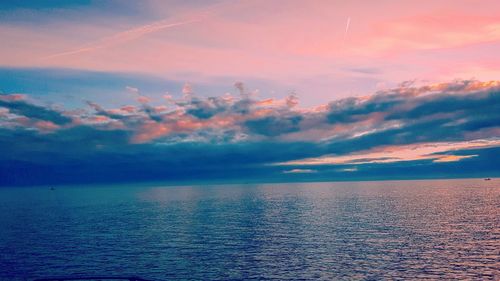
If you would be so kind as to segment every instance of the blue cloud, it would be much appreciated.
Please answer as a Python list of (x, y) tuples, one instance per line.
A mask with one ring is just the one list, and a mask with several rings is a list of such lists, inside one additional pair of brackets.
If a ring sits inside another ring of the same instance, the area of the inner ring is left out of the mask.
[(298, 115), (293, 115), (291, 116), (268, 116), (263, 118), (251, 119), (245, 122), (244, 126), (252, 133), (258, 134), (271, 137), (273, 136), (277, 136), (288, 133), (300, 131), (299, 125), (303, 118), (302, 116)]
[(29, 118), (32, 118), (45, 121), (49, 121), (59, 125), (70, 123), (71, 119), (63, 115), (59, 112), (55, 110), (52, 110), (43, 106), (36, 105), (28, 102), (24, 100), (14, 100), (2, 99), (2, 96), (0, 96), (0, 106), (8, 110), (12, 113)]

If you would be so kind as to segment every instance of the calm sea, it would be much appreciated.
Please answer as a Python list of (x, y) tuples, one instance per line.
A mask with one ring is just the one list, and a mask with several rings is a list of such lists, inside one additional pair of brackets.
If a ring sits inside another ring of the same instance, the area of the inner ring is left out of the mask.
[(94, 186), (43, 188), (0, 188), (0, 280), (31, 280), (38, 277), (90, 275), (132, 275), (161, 280), (184, 279), (205, 280), (248, 279), (276, 279), (375, 280), (428, 278), (498, 280), (500, 275), (500, 180), (467, 179), (459, 180), (263, 184), (170, 187), (166, 186)]

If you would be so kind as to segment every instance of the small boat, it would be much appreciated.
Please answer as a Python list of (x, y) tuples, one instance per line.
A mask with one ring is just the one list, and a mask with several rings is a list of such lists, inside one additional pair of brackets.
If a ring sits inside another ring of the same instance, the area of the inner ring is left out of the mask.
[(486, 181), (490, 181), (492, 179), (490, 178), (485, 178), (484, 180)]

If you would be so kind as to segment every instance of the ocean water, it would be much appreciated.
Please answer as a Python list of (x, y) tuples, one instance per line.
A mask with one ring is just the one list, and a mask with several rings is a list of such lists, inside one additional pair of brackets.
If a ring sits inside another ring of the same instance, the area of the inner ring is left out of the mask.
[(0, 280), (30, 280), (41, 277), (91, 275), (135, 275), (156, 280), (184, 280), (270, 279), (285, 280), (308, 279), (319, 280), (463, 279), (494, 280), (500, 279), (500, 180), (467, 179), (462, 180), (301, 183), (188, 186), (177, 187), (159, 186), (92, 186), (44, 188), (0, 188)]

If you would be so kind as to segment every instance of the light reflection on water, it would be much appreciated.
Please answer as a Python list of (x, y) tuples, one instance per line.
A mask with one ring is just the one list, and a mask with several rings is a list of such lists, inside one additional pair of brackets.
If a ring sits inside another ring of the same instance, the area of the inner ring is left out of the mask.
[(500, 275), (500, 178), (489, 181), (472, 179), (464, 180), (315, 183), (167, 187), (116, 186), (112, 187), (62, 187), (52, 191), (46, 188), (0, 188), (0, 279), (10, 280), (39, 277), (81, 274), (126, 274), (161, 279), (313, 279), (403, 279), (426, 278), (465, 279), (498, 279)]

